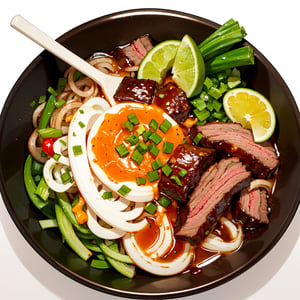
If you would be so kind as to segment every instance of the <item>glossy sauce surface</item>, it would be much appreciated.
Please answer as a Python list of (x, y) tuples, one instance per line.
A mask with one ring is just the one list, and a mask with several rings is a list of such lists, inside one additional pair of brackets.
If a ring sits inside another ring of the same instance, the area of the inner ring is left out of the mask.
[[(162, 141), (156, 146), (160, 149), (158, 156), (154, 159), (149, 152), (145, 153), (142, 161), (139, 166), (131, 159), (131, 155), (136, 147), (136, 145), (132, 146), (124, 140), (131, 134), (135, 134), (140, 125), (144, 125), (145, 129), (148, 130), (150, 121), (153, 119), (160, 125), (165, 119), (163, 112), (161, 109), (153, 105), (141, 105), (138, 107), (134, 107), (129, 105), (122, 108), (115, 114), (106, 113), (104, 120), (100, 126), (97, 133), (92, 140), (93, 149), (96, 159), (95, 161), (106, 174), (110, 180), (116, 182), (133, 181), (135, 182), (137, 177), (146, 177), (147, 172), (152, 171), (151, 162), (158, 158), (164, 165), (172, 154), (163, 153), (162, 149), (165, 140), (174, 144), (173, 151), (178, 144), (182, 143), (184, 135), (179, 125), (174, 125), (165, 133), (157, 129), (157, 133), (162, 137)], [(135, 125), (131, 132), (127, 129), (122, 128), (121, 123), (127, 121), (128, 114), (135, 113), (139, 121), (139, 124)], [(121, 158), (114, 148), (122, 143), (125, 145), (130, 154), (125, 157)], [(139, 142), (144, 142), (143, 137), (139, 135)], [(147, 180), (147, 185), (152, 185)], [(148, 145), (149, 141), (145, 143)]]

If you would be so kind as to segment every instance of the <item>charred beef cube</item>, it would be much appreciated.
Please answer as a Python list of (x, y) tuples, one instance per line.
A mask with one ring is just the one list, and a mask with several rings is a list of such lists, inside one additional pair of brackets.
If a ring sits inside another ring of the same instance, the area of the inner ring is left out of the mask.
[(268, 224), (269, 222), (268, 213), (269, 215), (268, 208), (268, 194), (266, 189), (257, 187), (253, 189), (246, 188), (242, 191), (240, 197), (238, 201), (234, 207), (234, 215), (237, 219), (242, 221), (243, 227), (247, 230), (255, 229), (259, 227), (264, 224)]
[(250, 184), (250, 173), (238, 158), (231, 158), (223, 159), (208, 168), (201, 177), (200, 181), (193, 191), (187, 204), (179, 213), (178, 221), (182, 223), (177, 224), (176, 235), (184, 238), (194, 244), (198, 244), (208, 235), (210, 231), (214, 229), (217, 224), (219, 219), (229, 207), (234, 196), (239, 193)]
[(147, 53), (153, 48), (153, 44), (152, 40), (149, 35), (145, 35), (138, 38), (128, 45), (124, 47), (119, 47), (114, 50), (113, 53), (114, 58), (116, 59), (118, 63), (121, 67), (138, 66)]
[(214, 149), (209, 149), (192, 145), (187, 143), (178, 145), (168, 163), (168, 164), (172, 169), (171, 175), (167, 176), (163, 173), (159, 183), (159, 189), (160, 193), (165, 195), (176, 200), (181, 204), (187, 202), (188, 196), (191, 191), (196, 185), (200, 179), (201, 174), (212, 164), (215, 162), (216, 152)]
[(157, 84), (155, 81), (147, 79), (137, 79), (129, 77), (124, 77), (116, 92), (114, 96), (115, 100), (120, 102), (125, 101), (138, 102), (142, 103), (151, 104), (153, 100), (157, 88)]
[(172, 83), (168, 83), (168, 84), (158, 89), (156, 93), (154, 102), (155, 102), (157, 106), (161, 108), (169, 115), (178, 123), (181, 124), (188, 118), (191, 107), (184, 91)]
[(203, 146), (215, 148), (221, 153), (226, 156), (232, 156), (239, 157), (240, 159), (255, 176), (259, 178), (270, 178), (278, 167), (279, 165), (279, 160), (274, 148), (270, 143), (266, 144), (259, 144), (254, 142), (254, 139), (251, 131), (242, 127), (240, 124), (235, 123), (214, 122), (199, 126), (195, 126), (191, 131), (192, 136), (196, 136), (200, 132), (203, 136), (200, 142)]

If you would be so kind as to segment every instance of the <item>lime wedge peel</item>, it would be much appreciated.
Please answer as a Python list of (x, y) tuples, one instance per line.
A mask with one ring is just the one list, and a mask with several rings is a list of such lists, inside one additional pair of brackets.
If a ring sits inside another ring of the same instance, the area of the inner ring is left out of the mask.
[(150, 79), (156, 81), (160, 84), (162, 83), (168, 71), (172, 68), (177, 51), (181, 41), (175, 40), (167, 40), (160, 43), (151, 49), (146, 55), (140, 64), (137, 76), (138, 79)]
[(205, 66), (203, 58), (199, 49), (196, 43), (190, 36), (186, 34), (183, 38), (178, 48), (173, 67), (172, 69), (173, 79), (178, 85), (182, 89), (184, 90), (186, 94), (189, 98), (194, 96), (200, 93), (205, 77)]
[(276, 124), (276, 116), (273, 108), (271, 104), (268, 99), (258, 92), (254, 90), (247, 88), (238, 88), (231, 90), (224, 95), (223, 102), (224, 109), (228, 117), (234, 122), (240, 123), (244, 128), (252, 129), (253, 134), (255, 142), (263, 142), (269, 139), (273, 134), (275, 130)]

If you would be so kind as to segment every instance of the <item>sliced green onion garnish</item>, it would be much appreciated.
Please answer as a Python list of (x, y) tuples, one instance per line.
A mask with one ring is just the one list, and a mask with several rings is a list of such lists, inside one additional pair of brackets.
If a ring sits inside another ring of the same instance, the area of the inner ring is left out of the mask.
[(199, 132), (195, 137), (193, 140), (193, 142), (197, 145), (198, 145), (203, 136), (200, 132)]
[(142, 185), (146, 184), (146, 178), (141, 177), (137, 177), (136, 180), (137, 185)]
[(38, 129), (38, 132), (41, 138), (54, 138), (61, 137), (62, 135), (62, 131), (61, 129), (51, 128), (45, 128), (41, 129)]
[(173, 143), (169, 142), (165, 141), (167, 142), (164, 142), (162, 151), (164, 152), (162, 153), (166, 153), (168, 154), (172, 153), (174, 145)]
[(159, 136), (156, 132), (153, 132), (149, 138), (149, 140), (150, 140), (156, 144), (157, 145), (161, 142), (162, 138), (163, 137)]
[(124, 185), (123, 185), (118, 189), (118, 193), (119, 193), (123, 196), (124, 196), (130, 192), (131, 190), (128, 186)]
[(140, 153), (137, 149), (135, 149), (131, 156), (131, 158), (137, 165), (141, 165), (140, 164), (142, 161), (144, 157), (144, 155)]
[(113, 195), (111, 191), (105, 191), (102, 195), (101, 197), (104, 199), (109, 199), (113, 198)]
[(115, 148), (115, 149), (118, 153), (120, 157), (126, 157), (129, 153), (129, 152), (124, 144), (123, 143), (121, 144), (116, 147)]
[(165, 164), (162, 168), (162, 172), (168, 177), (173, 171), (171, 167), (167, 164)]
[(141, 154), (147, 153), (146, 152), (148, 151), (148, 147), (145, 143), (141, 142), (136, 146), (136, 148)]
[(81, 145), (75, 145), (72, 147), (74, 155), (79, 155), (83, 153)]
[(127, 117), (130, 122), (135, 125), (139, 124), (139, 121), (135, 113), (132, 113), (127, 116)]
[(144, 208), (146, 212), (151, 213), (149, 214), (154, 214), (156, 212), (157, 208), (157, 206), (151, 202), (148, 202), (145, 206), (145, 208)]
[(46, 102), (47, 97), (44, 95), (42, 96), (40, 96), (38, 102), (40, 104), (41, 104), (45, 102)]
[(149, 182), (152, 182), (159, 179), (159, 174), (157, 170), (155, 170), (148, 172), (147, 175)]
[(58, 100), (55, 104), (56, 108), (60, 108), (67, 102), (63, 99)]
[(45, 177), (42, 177), (36, 189), (35, 194), (39, 196), (39, 197), (45, 201), (47, 200), (50, 194), (50, 190), (44, 178)]
[(153, 129), (155, 132), (157, 130), (158, 126), (158, 122), (156, 120), (152, 119), (149, 124), (149, 127)]
[(145, 125), (141, 125), (137, 128), (136, 132), (138, 135), (142, 135), (146, 130), (147, 129), (143, 126)]
[(61, 156), (61, 154), (57, 153), (56, 153), (51, 157), (55, 160), (58, 161)]
[(175, 181), (178, 186), (182, 186), (182, 184), (178, 176), (176, 175), (172, 175), (170, 178)]
[(166, 208), (171, 204), (172, 200), (166, 197), (167, 196), (163, 196), (159, 199), (158, 203), (159, 201), (159, 204)]
[(144, 131), (143, 136), (144, 142), (147, 142), (148, 141), (150, 136), (151, 136), (152, 132), (153, 131), (149, 130), (145, 132)]
[(151, 162), (151, 163), (153, 170), (156, 170), (162, 167), (163, 165), (159, 158), (155, 160)]
[(62, 139), (59, 140), (59, 141), (62, 145), (66, 146), (67, 145), (66, 141), (65, 141)]
[(171, 127), (172, 125), (166, 118), (162, 123), (159, 128), (163, 133), (166, 133)]
[(132, 134), (128, 136), (125, 140), (131, 144), (132, 145), (136, 145), (138, 143), (139, 139), (139, 138), (136, 134)]
[(57, 220), (55, 219), (46, 219), (42, 220), (39, 220), (39, 223), (42, 229), (53, 228), (58, 227)]
[(148, 150), (153, 157), (157, 157), (157, 156), (159, 152), (159, 148), (157, 147), (156, 146), (154, 143), (150, 143), (148, 146)]
[(72, 179), (72, 178), (69, 172), (69, 168), (68, 170), (67, 168), (65, 172), (61, 174), (61, 179), (63, 183), (64, 184), (65, 184), (71, 181)]
[(79, 121), (78, 124), (81, 128), (84, 128), (86, 125), (81, 121)]
[(186, 169), (181, 169), (179, 173), (178, 172), (179, 176), (183, 177), (188, 173)]
[(56, 97), (58, 95), (56, 91), (50, 86), (48, 88), (48, 92), (54, 96)]
[(134, 126), (131, 122), (127, 121), (125, 121), (121, 123), (122, 128), (126, 129), (130, 131), (132, 131)]

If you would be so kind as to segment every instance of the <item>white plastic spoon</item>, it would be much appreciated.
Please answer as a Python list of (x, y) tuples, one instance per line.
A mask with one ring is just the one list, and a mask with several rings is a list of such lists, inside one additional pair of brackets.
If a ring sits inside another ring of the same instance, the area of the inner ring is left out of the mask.
[(11, 26), (15, 29), (29, 38), (71, 66), (80, 71), (87, 76), (96, 82), (100, 85), (107, 99), (112, 106), (115, 105), (115, 101), (113, 97), (117, 88), (122, 80), (122, 77), (108, 75), (100, 71), (72, 52), (57, 42), (21, 16), (17, 15), (11, 20)]

